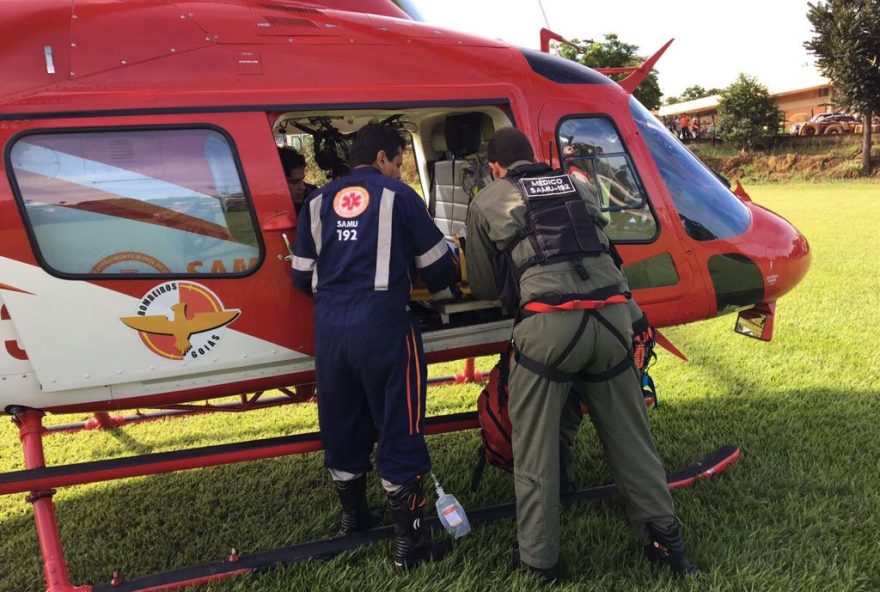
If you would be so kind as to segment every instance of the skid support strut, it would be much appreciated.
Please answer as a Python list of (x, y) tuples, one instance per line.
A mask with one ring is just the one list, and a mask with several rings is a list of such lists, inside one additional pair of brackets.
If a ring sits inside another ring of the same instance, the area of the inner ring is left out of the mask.
[[(47, 592), (89, 592), (92, 586), (74, 586), (70, 581), (68, 569), (59, 534), (53, 499), (54, 489), (30, 491), (25, 500), (33, 505), (37, 531), (44, 567), (44, 575), (47, 586)], [(26, 469), (34, 469), (46, 467), (42, 441), (42, 437), (45, 430), (41, 421), (44, 413), (35, 410), (15, 409), (13, 413), (13, 421), (19, 426), (19, 436), (22, 444)]]
[(428, 379), (428, 384), (454, 384), (471, 383), (488, 380), (488, 375), (475, 370), (475, 358), (466, 358), (463, 370), (452, 376), (441, 376)]

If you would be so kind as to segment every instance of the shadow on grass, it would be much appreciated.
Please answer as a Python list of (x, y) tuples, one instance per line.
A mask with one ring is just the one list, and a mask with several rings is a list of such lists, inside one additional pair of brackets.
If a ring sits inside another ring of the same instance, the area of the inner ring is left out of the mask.
[(116, 440), (123, 449), (127, 452), (139, 455), (148, 454), (153, 452), (153, 448), (148, 445), (137, 440), (123, 428), (124, 429), (116, 429), (108, 430), (108, 432), (112, 438)]
[[(875, 590), (880, 588), (880, 555), (877, 551), (877, 518), (880, 514), (880, 480), (875, 467), (880, 451), (876, 421), (880, 414), (880, 393), (827, 390), (791, 390), (769, 396), (757, 394), (709, 400), (670, 401), (651, 417), (658, 446), (670, 471), (686, 465), (726, 442), (741, 445), (744, 458), (725, 475), (674, 494), (695, 558), (712, 571), (700, 579), (700, 590)], [(333, 535), (338, 517), (337, 503), (317, 453), (67, 489), (56, 496), (62, 538), (75, 582), (104, 583), (115, 569), (131, 577), (221, 559), (234, 547), (245, 554)], [(311, 563), (212, 585), (209, 590), (351, 589), (411, 589), (421, 590), (528, 589), (533, 582), (523, 576), (509, 577), (508, 542), (516, 532), (512, 521), (480, 527), (460, 542), (447, 560), (403, 576), (388, 568), (389, 543), (351, 553), (328, 563)], [(563, 514), (562, 555), (579, 589), (681, 589), (665, 574), (657, 583), (655, 574), (637, 555), (617, 502), (578, 505)], [(429, 439), (437, 473), (468, 508), (513, 500), (510, 475), (489, 468), (480, 491), (472, 494), (467, 487), (478, 437), (472, 432)], [(0, 592), (23, 592), (44, 590), (34, 523), (29, 513), (0, 523)], [(603, 480), (606, 472), (592, 429), (586, 425), (578, 439), (578, 471), (582, 485)], [(376, 505), (385, 500), (374, 478), (369, 495)]]

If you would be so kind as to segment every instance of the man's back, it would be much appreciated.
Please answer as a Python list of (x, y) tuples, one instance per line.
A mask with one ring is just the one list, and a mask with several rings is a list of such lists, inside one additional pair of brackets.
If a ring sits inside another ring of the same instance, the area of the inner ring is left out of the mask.
[[(403, 182), (382, 174), (371, 166), (354, 168), (349, 174), (325, 186), (306, 200), (299, 222), (307, 227), (299, 231), (295, 250), (299, 256), (316, 260), (314, 275), (308, 279), (315, 294), (316, 305), (348, 310), (336, 320), (341, 324), (352, 322), (380, 322), (389, 315), (404, 316), (410, 292), (413, 272), (440, 260), (448, 251), (442, 234), (432, 222), (420, 197)], [(294, 274), (294, 282), (304, 283), (307, 278)], [(451, 275), (451, 264), (445, 261), (446, 277)]]
[[(485, 234), (493, 243), (491, 251), (500, 251), (515, 241), (518, 234), (526, 225), (526, 206), (518, 187), (505, 178), (497, 180), (481, 192), (472, 203), (468, 223), (468, 238), (472, 246), (468, 250), (468, 266), (471, 271), (471, 287), (476, 296), (482, 298), (494, 298), (497, 291), (493, 281), (484, 281), (493, 277), (490, 267), (492, 263), (486, 255), (487, 248), (479, 249), (474, 241)], [(530, 267), (524, 271), (520, 279), (521, 303), (541, 298), (577, 294), (587, 294), (601, 288), (612, 286), (627, 291), (625, 280), (609, 255), (603, 254), (583, 257), (581, 263), (588, 275), (587, 280), (582, 279), (572, 262), (568, 261)], [(527, 238), (519, 242), (511, 252), (515, 264), (521, 265), (536, 253)], [(599, 217), (598, 205), (586, 197), (584, 202), (590, 215)], [(512, 170), (527, 162), (519, 161), (510, 166)], [(603, 233), (599, 233), (603, 245), (609, 244)], [(478, 232), (477, 227), (482, 228), (484, 232)]]

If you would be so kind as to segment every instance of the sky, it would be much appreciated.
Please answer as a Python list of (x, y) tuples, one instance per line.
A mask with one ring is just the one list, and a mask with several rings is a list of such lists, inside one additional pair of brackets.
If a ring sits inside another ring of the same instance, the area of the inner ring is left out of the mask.
[(753, 75), (773, 92), (820, 84), (822, 79), (803, 43), (812, 37), (812, 28), (806, 16), (808, 0), (740, 0), (736, 2), (712, 0), (657, 0), (653, 2), (629, 0), (412, 0), (427, 22), (447, 28), (503, 40), (516, 45), (539, 48), (539, 30), (549, 24), (550, 29), (566, 38), (602, 40), (606, 33), (616, 33), (622, 41), (639, 46), (639, 55), (650, 56), (671, 38), (676, 39), (655, 67), (664, 97), (678, 95), (691, 85), (724, 88), (733, 82), (739, 73)]

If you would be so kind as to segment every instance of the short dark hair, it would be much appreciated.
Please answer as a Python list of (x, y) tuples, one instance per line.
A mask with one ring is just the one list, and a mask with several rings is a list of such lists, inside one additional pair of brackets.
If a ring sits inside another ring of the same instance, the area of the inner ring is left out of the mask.
[(378, 123), (371, 123), (362, 127), (357, 133), (351, 146), (350, 157), (352, 167), (362, 165), (369, 165), (375, 162), (379, 151), (384, 151), (389, 159), (393, 159), (405, 146), (405, 141), (398, 132), (389, 126)]
[(534, 152), (528, 137), (518, 128), (509, 127), (498, 130), (489, 140), (487, 148), (487, 160), (498, 164), (506, 168), (517, 161), (524, 160), (534, 163)]
[(292, 169), (301, 168), (305, 169), (306, 165), (306, 161), (303, 155), (289, 148), (279, 148), (278, 151), (279, 155), (285, 175), (287, 175)]

